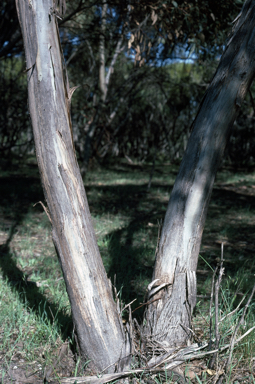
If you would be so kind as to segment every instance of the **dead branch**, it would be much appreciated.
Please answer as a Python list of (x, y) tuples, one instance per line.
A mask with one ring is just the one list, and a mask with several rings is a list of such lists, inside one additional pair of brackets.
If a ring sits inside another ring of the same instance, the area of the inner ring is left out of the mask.
[[(219, 292), (223, 274), (224, 274), (223, 261), (223, 257), (224, 245), (222, 242), (221, 247), (221, 257), (219, 273), (218, 278), (215, 284), (215, 346), (217, 351), (219, 347), (220, 336), (219, 333)], [(215, 362), (218, 362), (218, 352), (216, 352), (213, 356), (209, 364), (209, 368), (213, 368), (215, 364)]]

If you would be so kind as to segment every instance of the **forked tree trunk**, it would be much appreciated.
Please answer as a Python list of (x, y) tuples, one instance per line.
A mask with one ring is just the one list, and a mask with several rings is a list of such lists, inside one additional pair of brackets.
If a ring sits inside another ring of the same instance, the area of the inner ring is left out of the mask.
[(70, 99), (73, 91), (69, 89), (60, 43), (53, 0), (16, 0), (16, 4), (23, 36), (26, 58), (29, 100), (29, 107), (33, 128), (36, 152), (42, 183), (52, 225), (53, 239), (60, 260), (71, 305), (73, 320), (83, 358), (87, 358), (91, 360), (97, 370), (102, 370), (109, 366), (108, 371), (114, 371), (117, 364), (120, 371), (126, 363), (124, 357), (129, 355), (130, 342), (122, 324), (121, 317), (113, 300), (111, 283), (107, 278), (95, 237), (83, 183), (77, 163), (72, 139), (70, 113)]
[(208, 206), (217, 170), (222, 159), (231, 128), (239, 110), (246, 93), (250, 86), (255, 74), (255, 0), (248, 0), (245, 4), (241, 13), (234, 25), (233, 31), (212, 82), (206, 93), (196, 118), (193, 124), (193, 130), (170, 198), (158, 248), (156, 254), (156, 261), (153, 276), (154, 285), (151, 284), (147, 299), (153, 303), (148, 305), (145, 315), (144, 333), (168, 346), (186, 344), (191, 337), (191, 317), (196, 301), (196, 272), (199, 250)]

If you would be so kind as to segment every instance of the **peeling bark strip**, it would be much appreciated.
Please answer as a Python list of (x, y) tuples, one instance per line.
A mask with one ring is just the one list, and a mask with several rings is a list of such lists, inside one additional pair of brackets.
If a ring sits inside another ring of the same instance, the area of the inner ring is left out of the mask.
[(83, 183), (77, 163), (72, 140), (71, 123), (69, 107), (69, 99), (70, 93), (60, 43), (53, 0), (16, 0), (16, 4), (24, 41), (28, 81), (29, 107), (32, 121), (37, 158), (44, 192), (52, 222), (53, 240), (60, 260), (71, 305), (73, 319), (83, 358), (89, 358), (93, 363), (95, 368), (101, 371), (110, 365), (109, 372), (114, 372), (116, 362), (120, 370), (124, 367), (130, 351), (130, 341), (126, 334), (112, 296), (112, 288), (107, 278), (99, 252), (93, 228)]
[(193, 130), (169, 201), (156, 258), (156, 262), (153, 275), (153, 280), (158, 279), (156, 286), (162, 286), (166, 284), (167, 288), (162, 289), (154, 295), (150, 295), (150, 299), (159, 298), (149, 305), (145, 317), (145, 324), (144, 331), (145, 335), (154, 337), (171, 346), (178, 344), (186, 343), (190, 337), (189, 331), (192, 312), (196, 303), (196, 270), (201, 240), (211, 193), (216, 173), (223, 156), (225, 148), (229, 138), (231, 128), (241, 105), (255, 75), (255, 0), (247, 0), (244, 5), (241, 14), (235, 21), (233, 30), (212, 82), (205, 95), (196, 118), (193, 124)]

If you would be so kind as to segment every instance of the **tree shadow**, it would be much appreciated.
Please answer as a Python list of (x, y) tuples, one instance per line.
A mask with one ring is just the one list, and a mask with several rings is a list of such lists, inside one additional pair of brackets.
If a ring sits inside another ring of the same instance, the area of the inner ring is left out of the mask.
[[(154, 265), (155, 251), (157, 244), (158, 224), (164, 217), (167, 200), (162, 207), (162, 202), (157, 200), (147, 189), (147, 184), (135, 186), (137, 185), (127, 184), (129, 185), (107, 186), (95, 187), (102, 191), (102, 197), (99, 198), (97, 202), (93, 202), (93, 208), (92, 212), (101, 215), (114, 212), (129, 217), (129, 223), (122, 228), (114, 230), (106, 235), (108, 246), (108, 253), (110, 261), (107, 271), (108, 275), (116, 286), (118, 292), (120, 292), (121, 300), (126, 304), (137, 298), (136, 302), (132, 305), (132, 309), (136, 309), (144, 301), (147, 287), (151, 279)], [(141, 232), (146, 232), (151, 230), (151, 236), (156, 242), (146, 242), (146, 239), (142, 239)], [(168, 192), (170, 187), (163, 184), (154, 184), (152, 187), (156, 189), (161, 188)], [(144, 307), (135, 312), (135, 316), (141, 320)], [(145, 203), (144, 208), (141, 208), (141, 203)]]
[[(254, 259), (253, 252), (255, 247), (254, 236), (254, 224), (247, 222), (247, 218), (246, 214), (252, 216), (255, 210), (255, 196), (249, 195), (230, 189), (223, 188), (216, 185), (213, 191), (206, 222), (203, 238), (203, 245), (207, 245), (208, 253), (208, 261), (213, 268), (217, 263), (216, 259), (220, 254), (221, 240), (224, 244), (225, 263), (225, 273), (234, 276), (242, 268), (249, 268), (248, 265), (254, 264)], [(211, 256), (209, 251), (211, 247)]]
[(72, 334), (72, 320), (70, 316), (66, 314), (63, 310), (59, 310), (59, 306), (56, 304), (48, 301), (46, 297), (41, 293), (35, 282), (28, 281), (29, 276), (20, 270), (17, 266), (14, 260), (16, 255), (10, 248), (10, 243), (15, 232), (16, 225), (12, 225), (11, 232), (5, 244), (0, 245), (0, 266), (3, 277), (8, 283), (12, 291), (17, 293), (20, 301), (30, 311), (34, 312), (39, 318), (43, 314), (47, 316), (47, 320), (52, 324), (54, 323), (59, 325), (59, 328), (62, 338), (65, 339)]
[(34, 313), (40, 318), (43, 313), (51, 324), (58, 324), (62, 338), (65, 339), (71, 335), (73, 329), (71, 316), (59, 309), (58, 303), (53, 303), (49, 301), (45, 295), (41, 293), (39, 288), (36, 283), (28, 280), (29, 276), (18, 267), (15, 259), (19, 256), (10, 246), (14, 236), (29, 210), (29, 206), (28, 202), (34, 201), (43, 200), (42, 189), (37, 178), (19, 178), (6, 177), (1, 179), (1, 186), (0, 188), (2, 200), (2, 215), (5, 222), (6, 218), (11, 223), (8, 237), (4, 243), (0, 245), (0, 267), (3, 278), (6, 280), (12, 291), (17, 293), (20, 301), (28, 310)]
[[(92, 191), (101, 191), (101, 196), (92, 202), (92, 212), (101, 215), (108, 213), (117, 213), (128, 216), (130, 221), (125, 227), (113, 231), (107, 234), (110, 265), (107, 272), (113, 282), (116, 274), (116, 289), (121, 292), (122, 299), (126, 304), (137, 298), (136, 302), (132, 305), (133, 309), (137, 308), (143, 300), (147, 284), (149, 283), (152, 275), (156, 245), (157, 221), (164, 220), (168, 199), (163, 202), (157, 200), (157, 196), (147, 191), (147, 184), (142, 185), (126, 184), (114, 186), (95, 186), (88, 188)], [(245, 272), (250, 273), (249, 266), (253, 262), (254, 238), (254, 228), (244, 219), (241, 223), (236, 220), (237, 211), (243, 212), (247, 211), (254, 212), (255, 206), (255, 197), (231, 190), (227, 190), (221, 185), (216, 184), (212, 194), (212, 198), (209, 207), (202, 243), (206, 260), (213, 268), (217, 265), (217, 259), (220, 255), (221, 237), (224, 241), (227, 236), (228, 241), (225, 245), (225, 266), (226, 276), (236, 277), (242, 268)], [(154, 222), (154, 234), (155, 242), (153, 246), (137, 241), (139, 231), (149, 229), (148, 222)], [(208, 265), (200, 258), (198, 262), (198, 272), (197, 276), (199, 287), (203, 286), (205, 279), (210, 278), (212, 273)], [(154, 183), (151, 191), (159, 189), (164, 193), (169, 192), (171, 187), (163, 183)], [(142, 309), (133, 314), (142, 317)], [(140, 203), (149, 203), (146, 209), (142, 207)], [(242, 240), (246, 242), (248, 246), (241, 244)]]
[[(155, 250), (150, 247), (143, 244), (139, 245), (134, 245), (133, 242), (135, 234), (141, 227), (141, 219), (133, 219), (126, 228), (114, 231), (110, 235), (110, 241), (108, 246), (108, 250), (111, 262), (108, 275), (115, 284), (118, 292), (120, 292), (120, 297), (123, 303), (127, 304), (135, 299), (137, 299), (135, 303), (132, 306), (133, 309), (137, 308), (144, 300), (147, 286), (151, 279), (154, 265), (154, 254)], [(136, 316), (140, 318), (142, 316), (143, 310), (142, 309), (136, 312)]]
[[(103, 186), (87, 186), (86, 188), (90, 210), (93, 216), (100, 215), (107, 213), (118, 213), (127, 216), (132, 220), (139, 216), (150, 214), (152, 210), (157, 210), (159, 217), (163, 211), (164, 216), (168, 203), (168, 199), (163, 203), (150, 193), (159, 189), (163, 192), (169, 195), (172, 186), (158, 183), (153, 183), (153, 185), (149, 191), (147, 189), (147, 184), (137, 185), (131, 183), (123, 185)], [(148, 203), (148, 209), (141, 207), (142, 203)], [(97, 197), (98, 192), (101, 192), (101, 196)]]

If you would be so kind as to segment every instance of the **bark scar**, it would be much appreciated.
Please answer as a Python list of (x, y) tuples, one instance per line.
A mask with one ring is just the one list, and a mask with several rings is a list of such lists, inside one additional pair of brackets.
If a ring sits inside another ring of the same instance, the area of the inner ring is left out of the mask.
[(148, 299), (149, 299), (158, 292), (162, 289), (172, 284), (168, 283), (164, 283), (152, 289), (148, 292)]
[(235, 104), (240, 108), (244, 98), (245, 92), (245, 88), (244, 84), (241, 84), (241, 85), (237, 93), (235, 101)]
[(54, 81), (54, 86), (56, 91), (56, 85), (55, 80), (56, 74), (55, 76), (55, 71), (53, 59), (51, 51), (52, 46), (49, 45), (48, 47), (50, 54), (52, 69)]

